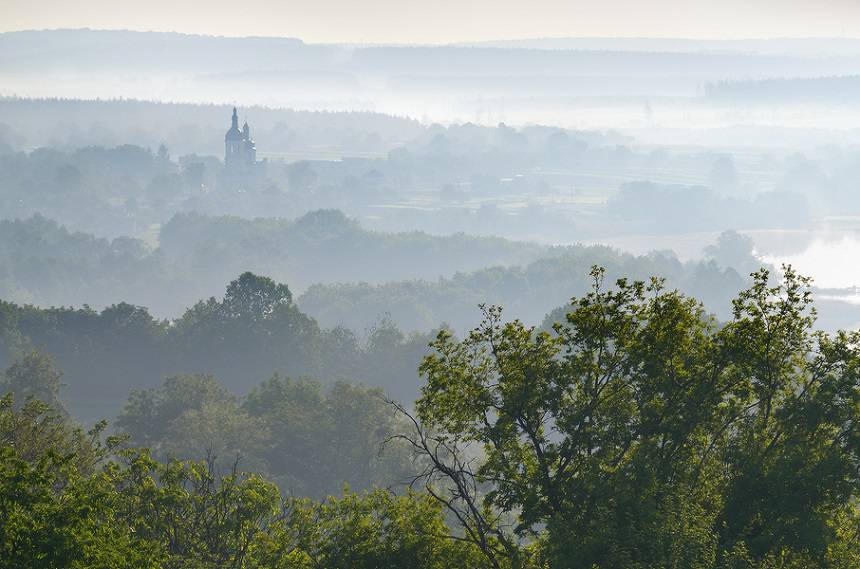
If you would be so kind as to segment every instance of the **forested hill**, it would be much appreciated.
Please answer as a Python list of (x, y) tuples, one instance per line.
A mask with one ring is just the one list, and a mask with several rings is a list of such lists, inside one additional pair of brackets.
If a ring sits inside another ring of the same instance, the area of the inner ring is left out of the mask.
[(759, 73), (769, 68), (787, 69), (798, 74), (816, 69), (848, 69), (857, 51), (856, 45), (841, 45), (824, 62), (798, 55), (803, 46), (784, 44), (768, 50), (764, 44), (741, 44), (720, 51), (713, 46), (689, 44), (674, 49), (656, 43), (635, 45), (608, 38), (585, 45), (556, 45), (552, 50), (525, 43), (432, 46), (362, 45), (345, 46), (305, 43), (297, 39), (253, 37), (236, 38), (169, 33), (79, 29), (12, 32), (0, 34), (0, 46), (4, 54), (0, 71), (10, 72), (37, 71), (43, 73), (72, 69), (81, 74), (133, 70), (139, 73), (227, 73), (252, 69), (276, 71), (320, 70), (390, 74), (424, 74), (442, 76), (521, 75), (617, 75), (647, 72), (672, 76)]
[[(232, 104), (179, 103), (124, 99), (19, 98), (0, 90), (0, 151), (4, 143), (18, 149), (123, 145), (129, 141), (144, 147), (157, 148), (159, 144), (165, 144), (177, 154), (204, 154), (223, 155), (223, 135), (229, 125)], [(394, 146), (419, 135), (426, 129), (415, 120), (378, 113), (357, 111), (321, 112), (255, 105), (242, 107), (242, 113), (250, 122), (258, 141), (262, 141), (260, 150), (267, 153), (279, 153), (317, 148), (322, 156), (327, 151), (338, 158), (342, 155), (361, 155), (368, 152), (383, 154)]]
[(549, 247), (527, 242), (513, 241), (498, 237), (480, 237), (463, 234), (437, 236), (418, 231), (391, 233), (369, 231), (337, 210), (317, 210), (292, 221), (275, 218), (261, 218), (248, 220), (230, 216), (212, 217), (193, 214), (176, 216), (160, 230), (159, 252), (167, 258), (202, 271), (204, 279), (207, 272), (223, 282), (242, 270), (254, 270), (289, 283), (299, 291), (317, 282), (343, 282), (356, 279), (376, 283), (405, 278), (433, 278), (492, 265), (519, 265), (549, 253)]
[(704, 260), (682, 262), (674, 254), (663, 252), (640, 255), (627, 254), (605, 246), (575, 246), (552, 250), (544, 257), (523, 265), (509, 267), (495, 266), (433, 280), (409, 280), (379, 284), (361, 283), (314, 285), (299, 297), (298, 305), (327, 326), (341, 325), (358, 330), (368, 327), (381, 314), (389, 314), (393, 321), (406, 330), (426, 330), (444, 323), (459, 331), (471, 329), (480, 317), (474, 308), (481, 303), (505, 306), (507, 316), (538, 324), (552, 308), (566, 304), (571, 296), (585, 293), (590, 287), (589, 268), (596, 265), (605, 267), (610, 281), (625, 275), (644, 280), (656, 275), (666, 279), (666, 286), (695, 294), (709, 310), (722, 317), (728, 317), (731, 309), (730, 299), (747, 284), (747, 274), (760, 264), (748, 250), (746, 258), (734, 259), (733, 265), (728, 265), (720, 252)]
[(194, 214), (176, 216), (162, 228), (159, 238), (160, 247), (153, 250), (140, 240), (128, 238), (102, 239), (80, 232), (73, 232), (39, 215), (26, 220), (0, 221), (0, 299), (42, 305), (88, 305), (101, 307), (120, 302), (147, 306), (157, 315), (171, 318), (199, 299), (217, 294), (239, 273), (250, 269), (273, 277), (300, 291), (312, 284), (358, 279), (373, 283), (409, 278), (433, 279), (460, 271), (476, 270), (489, 265), (514, 265), (526, 263), (546, 253), (547, 247), (502, 239), (459, 235), (438, 237), (419, 232), (393, 234), (368, 231), (336, 210), (313, 211), (295, 220), (210, 217)]
[[(637, 256), (601, 246), (547, 247), (531, 243), (459, 234), (442, 237), (419, 232), (391, 233), (368, 231), (336, 210), (320, 210), (291, 221), (272, 218), (247, 219), (186, 214), (174, 217), (160, 232), (160, 246), (154, 250), (140, 240), (128, 238), (103, 239), (81, 232), (72, 232), (40, 215), (26, 220), (0, 221), (0, 300), (45, 307), (86, 305), (99, 309), (122, 302), (145, 307), (155, 318), (175, 318), (200, 299), (220, 295), (228, 283), (245, 270), (266, 275), (290, 286), (299, 307), (327, 327), (342, 325), (361, 334), (386, 314), (402, 330), (424, 332), (446, 323), (461, 331), (475, 325), (478, 303), (505, 304), (510, 314), (531, 323), (540, 323), (546, 314), (586, 288), (588, 271), (593, 264), (606, 267), (611, 278), (624, 274), (644, 279), (655, 275), (667, 279), (667, 284), (701, 298), (709, 312), (728, 317), (731, 296), (745, 285), (747, 275), (762, 264), (753, 254), (752, 240), (732, 231), (724, 234), (707, 251), (703, 260), (683, 262), (666, 251)], [(831, 330), (852, 324), (856, 313), (844, 304), (824, 298), (819, 301), (822, 327)]]

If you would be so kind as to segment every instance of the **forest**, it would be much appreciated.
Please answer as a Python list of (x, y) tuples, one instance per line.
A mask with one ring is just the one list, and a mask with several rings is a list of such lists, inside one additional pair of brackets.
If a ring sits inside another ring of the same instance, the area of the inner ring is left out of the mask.
[[(858, 459), (860, 455), (860, 339), (857, 332), (817, 332), (809, 280), (786, 267), (781, 278), (761, 269), (732, 301), (732, 316), (723, 322), (708, 315), (698, 300), (666, 287), (662, 279), (607, 281), (604, 269), (593, 268), (591, 291), (572, 299), (564, 316), (540, 329), (506, 318), (501, 306), (483, 306), (483, 322), (463, 337), (440, 329), (420, 362), (418, 392), (414, 407), (359, 383), (274, 375), (240, 396), (210, 375), (188, 374), (169, 377), (156, 387), (134, 390), (112, 424), (100, 420), (87, 430), (70, 417), (63, 403), (64, 377), (51, 355), (26, 347), (13, 352), (2, 379), (5, 395), (0, 404), (0, 566), (127, 567), (518, 567), (853, 568), (860, 562)], [(175, 328), (190, 346), (215, 341), (206, 351), (249, 361), (248, 349), (276, 331), (299, 347), (307, 336), (286, 287), (249, 274), (232, 283), (223, 301), (200, 304)], [(5, 307), (4, 345), (25, 330), (28, 317)], [(129, 352), (103, 343), (104, 353)], [(102, 368), (117, 369), (107, 358)]]

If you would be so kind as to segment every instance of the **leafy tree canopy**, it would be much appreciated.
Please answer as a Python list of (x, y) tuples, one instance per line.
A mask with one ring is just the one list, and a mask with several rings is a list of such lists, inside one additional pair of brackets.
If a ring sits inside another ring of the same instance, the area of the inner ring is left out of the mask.
[[(418, 407), (420, 437), (409, 439), (437, 466), (426, 473), (428, 489), (442, 483), (451, 493), (444, 501), (479, 529), (489, 520), (473, 507), (516, 513), (509, 535), (540, 540), (552, 567), (846, 567), (858, 562), (857, 509), (860, 486), (857, 465), (860, 460), (860, 332), (816, 333), (808, 280), (786, 267), (782, 282), (774, 284), (768, 271), (756, 272), (752, 286), (737, 297), (731, 322), (718, 326), (695, 300), (664, 289), (659, 279), (647, 283), (618, 280), (614, 289), (604, 289), (601, 270), (595, 268), (593, 292), (573, 300), (571, 312), (549, 332), (502, 320), (500, 308), (485, 308), (485, 322), (461, 341), (443, 330), (420, 368), (427, 380)], [(485, 457), (476, 468), (438, 452), (439, 444), (455, 453), (476, 445)]]

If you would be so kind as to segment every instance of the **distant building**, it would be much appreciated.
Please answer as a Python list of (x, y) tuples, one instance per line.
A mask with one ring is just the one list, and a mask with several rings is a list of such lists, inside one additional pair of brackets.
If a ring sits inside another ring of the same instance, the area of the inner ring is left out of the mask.
[(231, 126), (225, 135), (225, 148), (224, 167), (218, 181), (219, 188), (239, 191), (259, 188), (265, 181), (265, 161), (258, 163), (256, 155), (256, 144), (251, 137), (249, 125), (246, 121), (240, 131), (238, 124), (238, 115), (237, 110), (234, 106), (233, 110)]

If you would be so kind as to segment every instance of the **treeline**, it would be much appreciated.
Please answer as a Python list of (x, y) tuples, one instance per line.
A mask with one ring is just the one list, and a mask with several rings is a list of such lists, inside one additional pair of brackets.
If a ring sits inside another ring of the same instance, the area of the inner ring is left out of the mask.
[(459, 234), (440, 236), (417, 231), (393, 233), (370, 231), (337, 210), (316, 210), (294, 220), (263, 218), (249, 220), (231, 216), (210, 217), (191, 214), (173, 218), (160, 232), (159, 251), (166, 257), (186, 266), (194, 267), (200, 276), (212, 282), (224, 282), (242, 270), (262, 271), (288, 283), (300, 290), (318, 282), (341, 282), (355, 280), (377, 283), (406, 278), (432, 278), (461, 271), (477, 270), (488, 265), (519, 265), (545, 254), (548, 248), (534, 243), (512, 241), (499, 237), (481, 237)]
[[(529, 127), (519, 130), (501, 125), (495, 129), (472, 125), (444, 127), (438, 125), (403, 134), (394, 150), (384, 147), (379, 158), (350, 158), (341, 160), (271, 161), (264, 166), (265, 179), (242, 192), (230, 191), (218, 187), (225, 118), (204, 145), (176, 142), (168, 137), (143, 140), (141, 136), (63, 144), (58, 141), (45, 141), (45, 146), (23, 153), (15, 148), (29, 148), (15, 133), (15, 127), (0, 125), (0, 166), (6, 174), (0, 182), (0, 204), (5, 218), (24, 218), (38, 212), (72, 227), (105, 236), (149, 236), (150, 227), (162, 224), (178, 213), (228, 214), (246, 217), (297, 217), (315, 209), (338, 208), (374, 220), (387, 212), (379, 207), (413, 199), (426, 200), (426, 188), (434, 188), (433, 201), (447, 203), (469, 196), (496, 200), (547, 185), (520, 175), (533, 168), (569, 165), (618, 163), (614, 149), (603, 145), (624, 140), (619, 136), (543, 127)], [(381, 141), (357, 140), (353, 143), (365, 153), (381, 145)], [(284, 143), (264, 140), (265, 134), (254, 131), (260, 148)], [(350, 152), (342, 148), (323, 156), (339, 159)], [(136, 117), (133, 103), (125, 114)], [(304, 143), (295, 141), (300, 156)], [(465, 195), (455, 189), (468, 186)], [(288, 133), (280, 133), (286, 139), (296, 138)], [(517, 184), (506, 183), (519, 175)]]
[(213, 182), (217, 168), (212, 165), (212, 159), (193, 159), (193, 165), (180, 166), (171, 161), (167, 149), (162, 146), (158, 151), (133, 145), (111, 147), (85, 147), (70, 151), (43, 148), (27, 153), (0, 153), (0, 167), (4, 173), (0, 185), (0, 199), (5, 219), (25, 218), (37, 213), (60, 220), (65, 224), (103, 235), (140, 235), (151, 224), (161, 221), (165, 211), (179, 207), (179, 202), (193, 192), (200, 192), (201, 184)]
[(860, 76), (852, 74), (833, 76), (798, 77), (784, 78), (773, 78), (753, 80), (738, 80), (714, 82), (705, 85), (705, 96), (716, 101), (727, 101), (739, 103), (839, 103), (853, 106), (860, 97)]
[(815, 196), (812, 200), (807, 188), (804, 193), (783, 188), (760, 193), (750, 198), (722, 194), (714, 189), (702, 186), (661, 185), (648, 182), (636, 182), (623, 185), (609, 201), (606, 212), (621, 217), (626, 224), (642, 231), (677, 232), (718, 231), (727, 226), (743, 229), (766, 228), (805, 228), (812, 223), (815, 211), (811, 206), (811, 201), (819, 201), (823, 196)]
[[(852, 569), (860, 563), (860, 472), (860, 335), (854, 331), (828, 335), (816, 331), (809, 282), (788, 267), (779, 282), (763, 269), (734, 300), (732, 319), (718, 326), (695, 299), (665, 288), (658, 278), (647, 282), (620, 279), (608, 287), (603, 270), (592, 270), (592, 291), (572, 299), (567, 314), (545, 331), (505, 319), (499, 307), (486, 307), (484, 321), (462, 340), (441, 330), (419, 368), (424, 384), (414, 408), (387, 402), (396, 413), (384, 438), (416, 469), (396, 493), (378, 489), (315, 499), (284, 498), (274, 483), (211, 459), (198, 462), (153, 459), (151, 451), (127, 446), (120, 437), (104, 437), (104, 423), (84, 433), (48, 405), (6, 396), (0, 404), (0, 524), (0, 566), (133, 567), (245, 567), (249, 568), (448, 567), (607, 569), (678, 567), (705, 569)], [(156, 431), (183, 423), (170, 414), (194, 395), (211, 399), (218, 388), (207, 378), (188, 377), (133, 396), (119, 424), (163, 454), (172, 440)], [(289, 420), (304, 421), (318, 409), (303, 393), (320, 394), (305, 383), (275, 378), (236, 403), (230, 415), (283, 428), (280, 453), (291, 459), (304, 446)], [(346, 408), (376, 408), (360, 391), (338, 396), (336, 388), (323, 397), (334, 412), (321, 422), (321, 431)], [(312, 456), (339, 451), (351, 433), (337, 433), (337, 440), (316, 439)], [(205, 452), (201, 426), (221, 424), (225, 413), (197, 423), (198, 452)], [(19, 385), (28, 365), (8, 371), (5, 387)], [(343, 421), (364, 432), (359, 417)], [(299, 467), (316, 469), (308, 459)]]
[(293, 221), (277, 219), (246, 220), (235, 217), (209, 217), (192, 214), (175, 217), (160, 230), (160, 246), (154, 251), (141, 241), (126, 238), (98, 239), (89, 234), (72, 232), (42, 217), (0, 223), (0, 297), (22, 304), (65, 306), (86, 305), (101, 307), (125, 302), (146, 307), (157, 317), (176, 317), (198, 299), (220, 294), (225, 284), (244, 271), (261, 272), (304, 292), (296, 300), (299, 307), (327, 327), (343, 326), (361, 335), (386, 314), (402, 330), (426, 331), (445, 323), (463, 331), (476, 323), (476, 306), (483, 302), (501, 303), (524, 321), (537, 323), (551, 310), (565, 303), (571, 292), (583, 292), (588, 285), (584, 276), (593, 264), (605, 266), (611, 275), (628, 274), (640, 279), (656, 273), (673, 285), (702, 299), (710, 311), (726, 316), (731, 296), (743, 287), (747, 276), (758, 265), (751, 240), (731, 231), (723, 234), (703, 261), (681, 262), (671, 252), (632, 256), (604, 246), (547, 247), (492, 238), (457, 235), (442, 237), (417, 232), (393, 234), (367, 231), (337, 211), (316, 211)]
[(594, 264), (604, 265), (613, 275), (628, 274), (641, 278), (654, 273), (668, 278), (672, 285), (702, 298), (711, 310), (725, 315), (730, 297), (743, 286), (747, 274), (757, 265), (751, 241), (731, 232), (736, 244), (715, 246), (715, 266), (707, 261), (682, 263), (670, 252), (635, 256), (604, 247), (548, 247), (496, 238), (461, 235), (434, 236), (419, 232), (391, 233), (368, 231), (336, 210), (315, 211), (295, 220), (265, 218), (250, 220), (230, 216), (212, 217), (191, 214), (175, 216), (159, 231), (159, 247), (153, 250), (142, 241), (128, 238), (100, 239), (86, 233), (74, 232), (40, 216), (21, 221), (0, 221), (0, 297), (23, 304), (107, 306), (124, 302), (147, 307), (156, 315), (173, 317), (200, 298), (219, 294), (227, 282), (246, 270), (263, 273), (304, 292), (297, 300), (301, 308), (328, 326), (343, 325), (360, 333), (387, 312), (401, 329), (425, 331), (446, 322), (462, 330), (474, 324), (474, 307), (483, 301), (501, 302), (526, 321), (537, 322), (549, 311), (565, 302), (571, 291), (584, 291), (584, 273)]
[(459, 332), (475, 326), (479, 315), (474, 308), (482, 302), (506, 306), (507, 313), (528, 323), (539, 323), (550, 310), (566, 304), (571, 294), (584, 294), (589, 288), (588, 267), (599, 265), (605, 268), (610, 279), (625, 275), (643, 280), (652, 275), (660, 275), (671, 286), (701, 298), (708, 310), (724, 318), (730, 316), (731, 300), (748, 283), (748, 274), (760, 264), (753, 254), (753, 241), (735, 232), (726, 232), (708, 250), (705, 260), (682, 262), (671, 252), (656, 252), (645, 255), (627, 254), (606, 246), (577, 246), (552, 249), (542, 258), (521, 266), (505, 267), (497, 266), (434, 280), (411, 280), (373, 285), (368, 283), (316, 285), (309, 288), (298, 300), (300, 306), (326, 326), (342, 325), (352, 329), (364, 329), (381, 314), (387, 314), (403, 330), (429, 330), (443, 322)]
[(632, 142), (621, 135), (536, 126), (515, 129), (501, 124), (492, 128), (471, 124), (424, 127), (381, 157), (269, 162), (263, 182), (245, 191), (226, 191), (218, 186), (220, 148), (211, 155), (178, 152), (171, 146), (90, 146), (69, 149), (43, 148), (28, 152), (5, 152), (0, 142), (0, 167), (6, 172), (0, 183), (0, 205), (6, 219), (45, 215), (70, 228), (107, 236), (132, 236), (155, 242), (159, 228), (178, 215), (235, 216), (247, 219), (280, 217), (293, 219), (321, 209), (337, 208), (371, 228), (402, 232), (419, 228), (433, 234), (498, 235), (502, 226), (506, 237), (547, 242), (562, 242), (641, 233), (669, 234), (697, 230), (788, 228), (808, 224), (818, 216), (856, 210), (859, 205), (852, 187), (860, 166), (856, 156), (828, 150), (813, 160), (797, 154), (778, 160), (768, 155), (736, 157), (715, 153), (692, 154), (645, 151), (628, 146)]
[(0, 299), (43, 305), (83, 305), (104, 306), (125, 301), (150, 307), (157, 315), (174, 316), (202, 297), (220, 293), (226, 283), (245, 270), (261, 271), (300, 290), (314, 283), (357, 279), (374, 283), (407, 278), (433, 278), (458, 271), (476, 270), (489, 264), (514, 265), (530, 261), (547, 251), (539, 245), (463, 235), (438, 237), (419, 232), (392, 234), (368, 231), (338, 211), (315, 211), (295, 220), (269, 218), (249, 220), (236, 217), (210, 217), (193, 214), (176, 216), (159, 231), (160, 247), (154, 250), (143, 241), (129, 238), (99, 239), (88, 233), (74, 232), (40, 216), (14, 221), (0, 221)]
[[(119, 146), (130, 143), (151, 148), (164, 144), (178, 154), (211, 154), (223, 157), (223, 137), (229, 125), (232, 106), (224, 104), (174, 103), (127, 99), (104, 100), (100, 99), (22, 98), (0, 93), (0, 111), (0, 150), (6, 144), (10, 149), (19, 151), (42, 147), (52, 147), (69, 150), (90, 146)], [(263, 150), (273, 153), (304, 151), (319, 148), (348, 155), (352, 152), (362, 156), (367, 152), (381, 153), (421, 133), (424, 127), (416, 120), (377, 113), (357, 111), (345, 112), (311, 111), (253, 106), (241, 108)]]
[(246, 272), (230, 283), (224, 296), (198, 302), (175, 320), (157, 320), (145, 308), (120, 302), (99, 312), (90, 308), (39, 308), (0, 302), (0, 364), (10, 366), (17, 357), (34, 349), (50, 354), (64, 373), (63, 398), (75, 416), (88, 420), (114, 415), (133, 389), (156, 388), (164, 377), (185, 373), (214, 375), (231, 391), (244, 394), (274, 373), (291, 376), (312, 376), (333, 383), (340, 380), (363, 381), (401, 400), (412, 400), (418, 390), (414, 370), (427, 349), (428, 335), (405, 335), (384, 319), (363, 337), (343, 328), (324, 329), (297, 308), (287, 286)]

